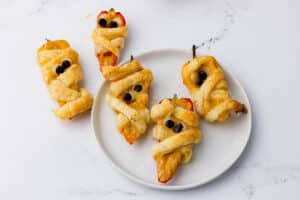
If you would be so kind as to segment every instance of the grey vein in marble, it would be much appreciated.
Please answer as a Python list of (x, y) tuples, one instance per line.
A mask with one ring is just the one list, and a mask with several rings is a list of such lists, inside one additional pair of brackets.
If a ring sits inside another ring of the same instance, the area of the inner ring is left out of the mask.
[[(235, 169), (241, 169), (248, 172), (244, 175), (238, 177), (239, 182), (243, 183), (241, 187), (242, 192), (243, 192), (248, 200), (253, 199), (257, 190), (266, 187), (270, 187), (270, 186), (286, 184), (290, 182), (295, 182), (300, 181), (300, 166), (295, 164), (283, 165), (272, 164), (268, 162), (256, 162), (252, 164), (244, 166), (235, 166)], [(261, 178), (258, 180), (249, 180), (249, 174), (256, 172), (260, 174)]]
[(253, 198), (255, 192), (255, 188), (253, 184), (250, 184), (246, 185), (244, 188), (243, 186), (243, 191), (245, 194), (247, 199), (249, 200)]
[(125, 196), (133, 197), (141, 195), (145, 193), (139, 193), (125, 190), (116, 188), (110, 189), (109, 190), (103, 189), (99, 189), (95, 188), (93, 189), (89, 188), (89, 189), (81, 187), (77, 187), (79, 188), (72, 188), (72, 189), (67, 191), (68, 196), (86, 196), (84, 197), (91, 196), (103, 196), (101, 197), (117, 194), (121, 194)]
[(211, 36), (209, 39), (202, 41), (198, 47), (201, 49), (201, 48), (205, 48), (209, 50), (214, 44), (222, 39), (223, 39), (226, 34), (231, 28), (235, 21), (235, 10), (232, 6), (228, 1), (224, 1), (225, 3), (226, 8), (225, 9), (224, 20), (223, 25), (220, 31), (215, 34), (217, 35)]
[(28, 15), (31, 16), (32, 16), (39, 13), (49, 4), (50, 0), (41, 0), (39, 3), (38, 7), (31, 11), (31, 13), (30, 11)]

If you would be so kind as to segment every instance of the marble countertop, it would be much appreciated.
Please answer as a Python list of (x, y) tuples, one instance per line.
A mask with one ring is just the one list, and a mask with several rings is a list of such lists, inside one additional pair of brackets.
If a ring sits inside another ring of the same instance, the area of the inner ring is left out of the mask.
[[(300, 56), (300, 23), (300, 2), (296, 0), (249, 0), (245, 1), (233, 0), (154, 0), (150, 1), (142, 0), (79, 1), (63, 0), (31, 0), (25, 1), (5, 0), (0, 2), (0, 21), (1, 85), (2, 95), (0, 99), (1, 104), (0, 147), (0, 199), (10, 200), (19, 199), (69, 200), (84, 199), (90, 200), (97, 199), (201, 199), (209, 200), (220, 199), (258, 200), (271, 199), (300, 199), (300, 193), (300, 133), (298, 128), (300, 107)], [(200, 45), (200, 52), (214, 55), (220, 60), (227, 63), (229, 68), (243, 84), (249, 96), (253, 111), (253, 130), (250, 142), (246, 150), (236, 164), (226, 173), (215, 181), (199, 188), (178, 192), (166, 192), (150, 189), (133, 183), (113, 170), (100, 151), (90, 124), (90, 115), (86, 114), (67, 122), (58, 121), (50, 112), (53, 104), (46, 90), (36, 63), (36, 50), (44, 42), (44, 38), (57, 39), (66, 38), (79, 53), (84, 70), (84, 84), (94, 95), (103, 80), (97, 72), (97, 63), (93, 53), (93, 45), (90, 36), (95, 24), (95, 17), (100, 9), (110, 9), (111, 6), (125, 13), (129, 26), (129, 35), (123, 57), (153, 49), (168, 48), (176, 48), (189, 49), (193, 43)]]

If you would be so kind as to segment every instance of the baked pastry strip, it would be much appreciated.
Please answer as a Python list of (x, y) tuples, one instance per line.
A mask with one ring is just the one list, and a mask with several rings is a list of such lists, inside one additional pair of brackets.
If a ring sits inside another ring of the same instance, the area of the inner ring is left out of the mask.
[(190, 92), (192, 99), (195, 104), (197, 112), (207, 121), (212, 122), (222, 122), (228, 120), (230, 116), (230, 112), (234, 111), (237, 113), (246, 113), (247, 111), (245, 105), (231, 98), (229, 91), (228, 84), (224, 77), (224, 73), (221, 67), (213, 56), (195, 56), (193, 59), (185, 63), (182, 68), (181, 73), (182, 79), (184, 84)]
[(77, 52), (71, 48), (68, 42), (64, 40), (58, 40), (54, 41), (48, 41), (38, 49), (37, 54), (37, 61), (42, 73), (43, 79), (53, 100), (55, 100), (59, 105), (59, 109), (53, 109), (53, 113), (59, 118), (63, 120), (70, 119), (83, 112), (90, 109), (93, 102), (93, 98), (91, 94), (84, 88), (79, 88), (78, 82), (83, 78), (82, 74), (81, 65), (79, 64)]
[(133, 144), (140, 136), (146, 132), (150, 119), (150, 113), (148, 108), (149, 96), (149, 91), (152, 81), (152, 73), (149, 69), (144, 69), (137, 60), (133, 60), (129, 63), (122, 66), (111, 66), (104, 68), (103, 72), (109, 81), (111, 80), (110, 88), (106, 98), (109, 106), (115, 111), (116, 115), (116, 121), (117, 127), (119, 131), (124, 137), (128, 143)]
[(202, 135), (199, 127), (199, 123), (197, 115), (193, 108), (192, 100), (186, 98), (178, 99), (175, 97), (172, 99), (163, 99), (160, 103), (153, 106), (151, 110), (151, 118), (155, 123), (153, 130), (153, 137), (159, 142), (153, 146), (152, 155), (157, 164), (157, 171), (158, 181), (162, 183), (168, 182), (174, 175), (181, 164), (188, 163), (192, 157), (192, 151), (193, 145), (198, 143), (201, 141)]
[(96, 19), (97, 24), (92, 34), (92, 39), (95, 45), (95, 54), (98, 60), (101, 73), (106, 66), (115, 66), (117, 63), (120, 56), (120, 52), (124, 45), (128, 30), (124, 16), (119, 12), (115, 12), (114, 8), (106, 11), (105, 10), (100, 12)]

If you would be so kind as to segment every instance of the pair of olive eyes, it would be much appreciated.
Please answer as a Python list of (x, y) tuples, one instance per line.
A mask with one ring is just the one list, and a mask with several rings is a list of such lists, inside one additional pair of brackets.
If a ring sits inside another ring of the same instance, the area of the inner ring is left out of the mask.
[(107, 22), (106, 19), (102, 18), (101, 18), (98, 23), (100, 23), (98, 24), (102, 27), (106, 27), (114, 28), (118, 27), (118, 23), (114, 21), (111, 21), (108, 25), (107, 27)]
[(166, 127), (171, 129), (172, 127), (173, 132), (178, 133), (182, 131), (183, 127), (182, 123), (179, 123), (175, 125), (175, 122), (172, 120), (170, 119), (165, 121), (165, 125)]
[[(125, 92), (127, 93), (124, 93), (123, 98), (123, 100), (127, 102), (131, 101), (132, 97), (132, 96), (129, 92)], [(138, 84), (134, 86), (134, 90), (137, 92), (143, 91), (142, 90), (143, 88), (141, 87), (143, 86)]]
[(71, 66), (71, 62), (69, 60), (65, 60), (63, 61), (62, 61), (61, 65), (57, 66), (56, 69), (56, 74), (59, 75), (63, 73), (64, 73), (65, 70)]

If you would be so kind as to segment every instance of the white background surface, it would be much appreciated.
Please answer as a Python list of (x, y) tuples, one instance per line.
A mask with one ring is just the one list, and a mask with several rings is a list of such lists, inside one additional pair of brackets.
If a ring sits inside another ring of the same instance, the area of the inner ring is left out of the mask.
[[(32, 0), (28, 1), (0, 0), (0, 7), (1, 98), (0, 147), (0, 199), (52, 199), (64, 200), (83, 199), (173, 199), (239, 199), (243, 200), (254, 199), (300, 199), (300, 173), (299, 116), (300, 88), (299, 78), (300, 68), (300, 39), (299, 14), (300, 4), (298, 0), (249, 0), (245, 1), (233, 0), (224, 1), (218, 0), (170, 0), (86, 1)], [(129, 25), (129, 35), (123, 57), (158, 48), (181, 48), (188, 49), (194, 43), (200, 44), (216, 36), (220, 39), (201, 48), (200, 52), (211, 54), (228, 65), (228, 69), (233, 72), (242, 83), (248, 93), (253, 110), (254, 122), (253, 133), (248, 147), (242, 157), (229, 172), (214, 182), (203, 187), (181, 192), (164, 192), (153, 190), (134, 184), (114, 171), (101, 153), (90, 125), (90, 118), (88, 114), (68, 122), (60, 122), (49, 111), (54, 105), (49, 96), (42, 81), (41, 75), (35, 60), (37, 48), (43, 43), (44, 38), (56, 39), (61, 38), (67, 39), (79, 53), (84, 70), (85, 79), (83, 83), (94, 95), (102, 81), (93, 52), (93, 45), (89, 37), (95, 25), (95, 17), (100, 9), (114, 7), (123, 11)]]

